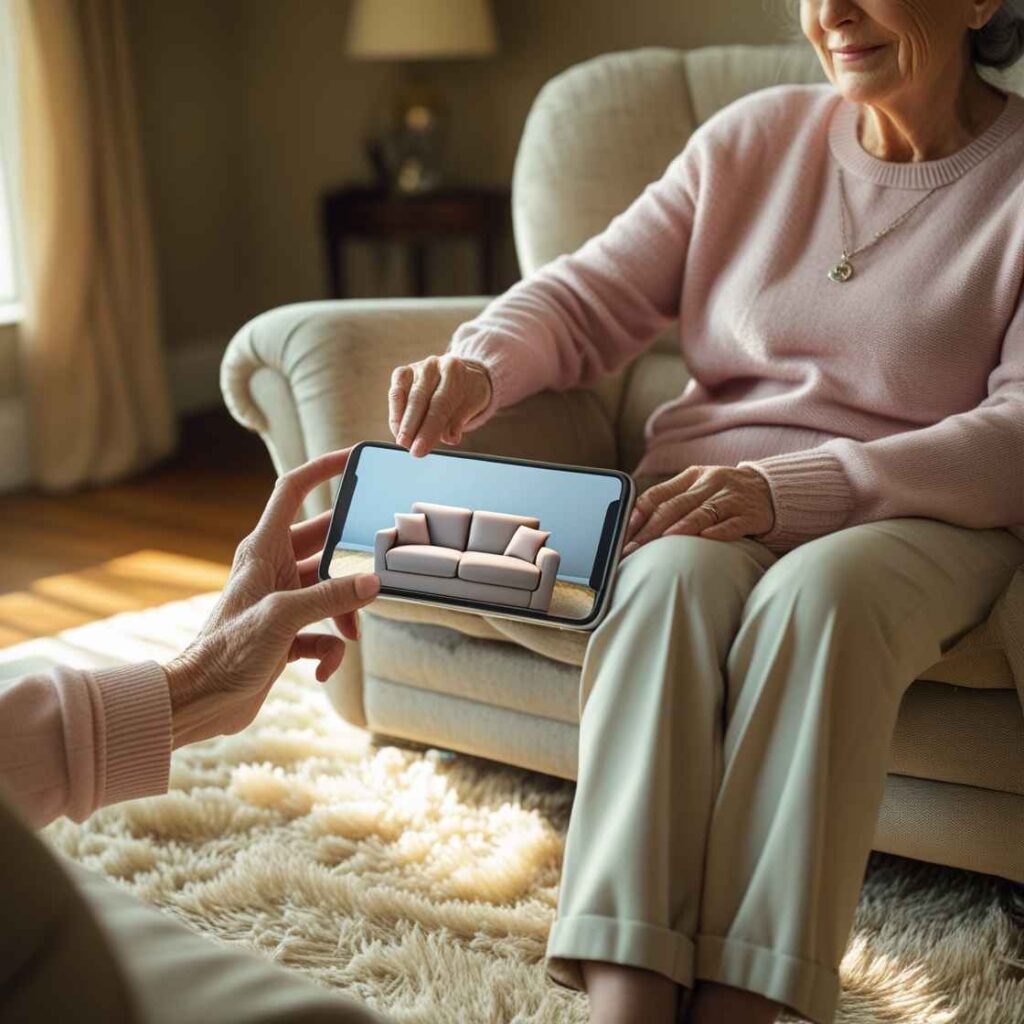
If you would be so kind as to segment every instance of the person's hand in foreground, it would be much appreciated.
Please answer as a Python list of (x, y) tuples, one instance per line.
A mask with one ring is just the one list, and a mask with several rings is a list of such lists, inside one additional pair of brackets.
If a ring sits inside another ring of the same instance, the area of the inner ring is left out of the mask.
[(389, 394), (389, 426), (397, 442), (408, 449), (414, 457), (423, 457), (440, 441), (452, 445), (460, 444), (464, 425), (490, 403), (492, 392), (492, 384), (489, 372), (483, 364), (450, 354), (430, 356), (412, 364), (399, 366), (393, 369)]
[[(645, 543), (665, 535), (693, 535), (722, 540), (734, 540), (745, 536), (766, 533), (774, 525), (774, 505), (767, 481), (752, 467), (704, 466), (694, 465), (673, 477), (651, 487), (638, 496), (627, 527), (622, 557), (626, 557)], [(717, 522), (711, 510), (700, 506), (709, 499), (720, 513)]]
[(379, 577), (372, 573), (318, 581), (317, 571), (331, 516), (329, 511), (292, 526), (307, 494), (318, 485), (343, 472), (352, 447), (321, 456), (280, 477), (257, 526), (237, 547), (230, 577), (211, 616), (194, 642), (165, 667), (170, 687), (174, 748), (220, 734), (238, 732), (252, 721), (274, 683), (288, 662), (301, 658), (317, 659), (316, 679), (324, 682), (340, 665), (346, 649), (343, 638), (326, 632), (305, 632), (303, 628), (330, 617), (344, 637), (358, 639), (355, 611), (373, 600), (380, 587)]

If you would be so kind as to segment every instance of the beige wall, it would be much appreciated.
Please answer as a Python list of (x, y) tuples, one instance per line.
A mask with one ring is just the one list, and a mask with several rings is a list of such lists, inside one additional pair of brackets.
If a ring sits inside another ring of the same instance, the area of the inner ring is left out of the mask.
[[(350, 0), (129, 0), (129, 29), (135, 61), (143, 143), (155, 231), (165, 339), (172, 353), (195, 343), (224, 344), (246, 319), (274, 305), (326, 297), (326, 282), (318, 216), (319, 195), (329, 186), (370, 177), (361, 139), (379, 120), (401, 72), (390, 64), (349, 60), (343, 49)], [(493, 0), (502, 51), (493, 59), (432, 64), (433, 79), (451, 104), (449, 163), (452, 180), (508, 184), (522, 127), (533, 98), (547, 79), (570, 65), (604, 52), (648, 45), (687, 47), (729, 42), (769, 42), (783, 39), (782, 0), (739, 0), (717, 5), (684, 0)], [(360, 294), (401, 293), (407, 286), (400, 251), (355, 247), (351, 256), (353, 287)], [(432, 291), (437, 294), (475, 291), (474, 257), (468, 244), (450, 243), (437, 247), (431, 265)], [(13, 353), (7, 344), (0, 360), (0, 397), (12, 391)], [(503, 288), (518, 276), (510, 241), (499, 264)]]
[(242, 5), (234, 0), (129, 0), (129, 31), (134, 53), (142, 138), (156, 239), (165, 335), (171, 345), (212, 332), (228, 330), (248, 309), (243, 250), (244, 197), (240, 189), (245, 177), (241, 119), (242, 65), (236, 31)]
[[(167, 344), (172, 348), (221, 334), (225, 339), (250, 316), (277, 304), (325, 297), (326, 291), (317, 204), (324, 187), (370, 175), (361, 144), (397, 77), (390, 65), (348, 60), (343, 50), (348, 0), (133, 0), (130, 11), (142, 109), (143, 135), (155, 219)], [(449, 161), (455, 180), (509, 183), (519, 134), (533, 97), (547, 79), (573, 63), (607, 51), (649, 45), (688, 47), (725, 42), (768, 42), (782, 39), (781, 0), (738, 0), (721, 6), (676, 0), (493, 0), (502, 51), (495, 59), (434, 64), (435, 80), (449, 98), (453, 120)], [(453, 244), (442, 248), (432, 266), (433, 291), (474, 290), (470, 252)], [(394, 252), (379, 281), (368, 251), (354, 253), (354, 283), (364, 295), (405, 287)], [(510, 244), (502, 267), (504, 288), (516, 278)]]

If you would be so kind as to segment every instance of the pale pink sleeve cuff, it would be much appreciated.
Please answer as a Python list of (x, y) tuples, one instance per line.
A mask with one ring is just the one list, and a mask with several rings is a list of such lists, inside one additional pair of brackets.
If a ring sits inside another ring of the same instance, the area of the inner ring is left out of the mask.
[(102, 719), (101, 726), (105, 740), (104, 774), (102, 787), (98, 787), (99, 806), (166, 792), (168, 787), (172, 737), (171, 703), (167, 678), (161, 666), (154, 661), (92, 672), (91, 676), (101, 701)]
[(833, 453), (819, 449), (811, 449), (738, 462), (737, 468), (749, 466), (764, 476), (770, 489), (775, 511), (775, 523), (770, 531), (753, 537), (775, 553), (785, 552), (809, 540), (841, 528), (853, 510), (853, 492), (842, 464)]
[(52, 673), (62, 721), (66, 803), (62, 813), (80, 822), (102, 806), (134, 798), (167, 792), (172, 736), (170, 695), (167, 678), (161, 666), (153, 661), (85, 672), (58, 666)]
[(508, 352), (509, 339), (503, 339), (488, 330), (460, 338), (453, 338), (446, 352), (480, 364), (489, 372), (492, 389), (491, 399), (487, 406), (466, 422), (464, 430), (471, 431), (483, 426), (502, 408), (519, 400), (509, 394), (513, 373)]

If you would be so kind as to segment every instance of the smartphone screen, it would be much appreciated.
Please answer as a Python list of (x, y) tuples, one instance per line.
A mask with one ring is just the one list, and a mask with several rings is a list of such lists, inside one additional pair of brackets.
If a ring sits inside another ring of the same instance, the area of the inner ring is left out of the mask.
[(341, 483), (320, 571), (321, 578), (373, 571), (381, 577), (381, 594), (583, 628), (596, 620), (604, 605), (605, 589), (610, 583), (632, 494), (631, 479), (622, 471), (576, 467), (451, 451), (435, 451), (416, 459), (401, 445), (366, 441), (354, 446)]

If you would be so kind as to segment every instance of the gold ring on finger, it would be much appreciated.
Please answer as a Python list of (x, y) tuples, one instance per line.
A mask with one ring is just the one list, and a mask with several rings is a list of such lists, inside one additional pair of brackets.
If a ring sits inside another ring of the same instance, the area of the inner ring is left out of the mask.
[(701, 508), (707, 508), (712, 514), (716, 523), (718, 523), (721, 519), (720, 513), (716, 505), (711, 501), (709, 500), (702, 503)]

